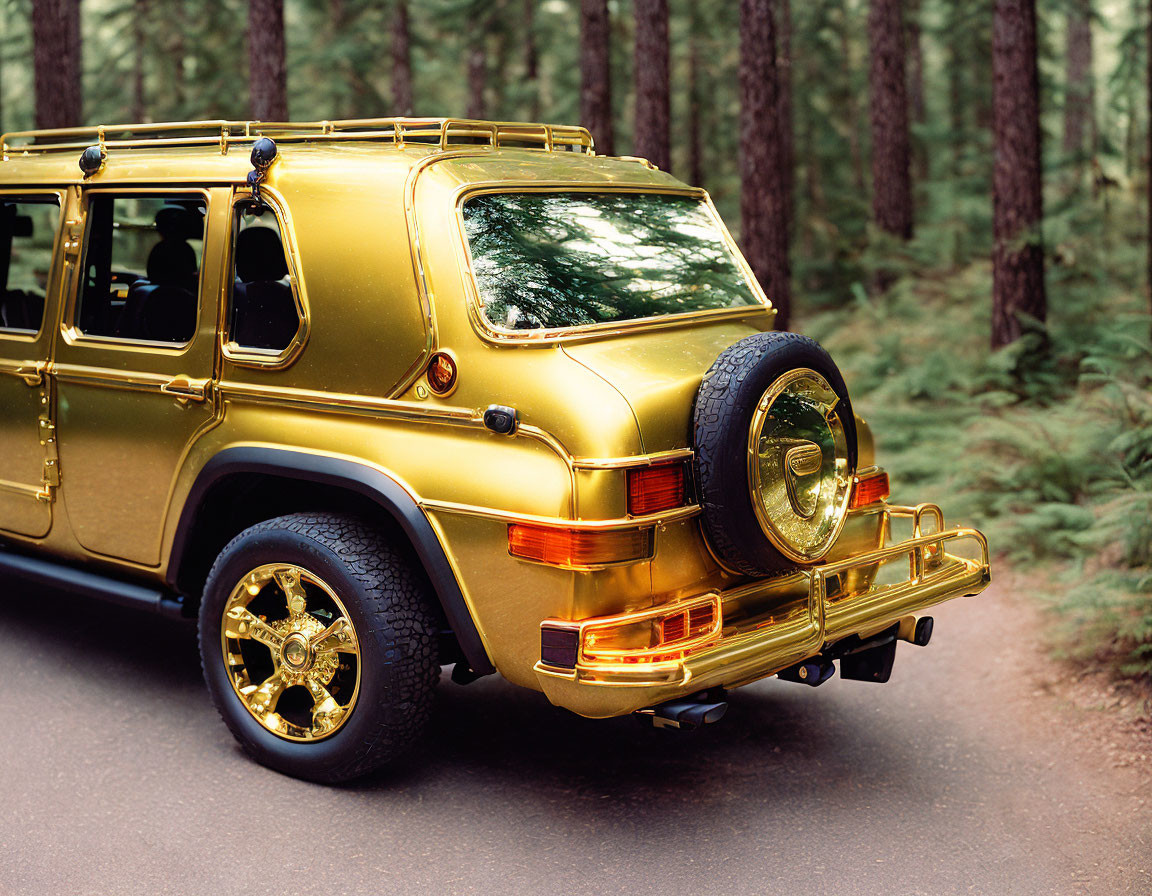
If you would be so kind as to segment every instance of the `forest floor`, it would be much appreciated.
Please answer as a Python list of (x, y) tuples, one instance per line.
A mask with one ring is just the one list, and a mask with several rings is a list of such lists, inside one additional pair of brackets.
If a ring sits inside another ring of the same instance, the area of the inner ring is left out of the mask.
[(891, 682), (881, 686), (834, 679), (816, 689), (769, 679), (735, 691), (724, 722), (694, 734), (646, 730), (633, 719), (583, 720), (493, 675), (462, 688), (443, 678), (430, 735), (415, 757), (375, 777), (338, 788), (309, 785), (262, 769), (242, 754), (217, 717), (203, 688), (192, 627), (76, 598), (5, 588), (0, 605), (0, 678), (7, 724), (0, 727), (0, 893), (152, 894), (275, 892), (342, 894), (728, 893), (1014, 894), (1111, 896), (1152, 893), (1152, 738), (1138, 711), (1140, 695), (1050, 659), (1035, 577), (1013, 575), (1000, 563), (988, 592), (935, 607), (936, 633), (927, 649), (901, 645)]

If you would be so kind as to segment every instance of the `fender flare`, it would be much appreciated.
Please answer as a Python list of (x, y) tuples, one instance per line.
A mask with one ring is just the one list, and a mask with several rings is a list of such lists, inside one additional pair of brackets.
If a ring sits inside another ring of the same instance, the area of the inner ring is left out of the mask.
[(449, 624), (471, 669), (481, 675), (495, 672), (447, 556), (427, 516), (405, 488), (380, 470), (352, 460), (286, 449), (256, 446), (239, 446), (222, 450), (203, 466), (187, 496), (174, 536), (165, 578), (174, 589), (204, 498), (215, 483), (227, 476), (246, 473), (264, 474), (333, 486), (366, 497), (391, 516), (409, 539), (434, 588)]

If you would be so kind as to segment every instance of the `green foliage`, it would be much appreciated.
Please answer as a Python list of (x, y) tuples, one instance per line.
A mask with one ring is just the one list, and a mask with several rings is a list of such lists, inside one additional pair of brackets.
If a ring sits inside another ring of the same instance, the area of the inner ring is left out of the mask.
[(938, 500), (949, 513), (985, 527), (996, 555), (1021, 570), (1053, 571), (1056, 593), (1044, 595), (1058, 615), (1070, 654), (1113, 659), (1125, 674), (1152, 675), (1152, 347), (1146, 295), (1135, 273), (1144, 258), (1143, 234), (1126, 232), (1136, 212), (1133, 200), (1124, 194), (1110, 203), (1082, 201), (1048, 219), (1050, 315), (1046, 325), (1031, 321), (1024, 338), (998, 353), (987, 352), (990, 271), (984, 261), (953, 270), (931, 267), (946, 260), (923, 244), (923, 234), (907, 248), (905, 277), (883, 295), (869, 298), (861, 287), (849, 307), (817, 314), (801, 327), (823, 341), (842, 364), (858, 411), (873, 423), (880, 462), (890, 470), (897, 501)]

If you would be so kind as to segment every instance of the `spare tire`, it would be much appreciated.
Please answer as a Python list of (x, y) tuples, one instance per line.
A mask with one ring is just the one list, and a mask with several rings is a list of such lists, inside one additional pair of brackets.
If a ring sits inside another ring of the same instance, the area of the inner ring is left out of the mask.
[(854, 417), (844, 381), (831, 356), (812, 339), (793, 333), (763, 332), (745, 338), (723, 351), (704, 377), (696, 398), (693, 431), (695, 472), (703, 511), (702, 524), (713, 552), (726, 568), (747, 575), (767, 575), (818, 562), (827, 555), (843, 527), (857, 463), (857, 438)]

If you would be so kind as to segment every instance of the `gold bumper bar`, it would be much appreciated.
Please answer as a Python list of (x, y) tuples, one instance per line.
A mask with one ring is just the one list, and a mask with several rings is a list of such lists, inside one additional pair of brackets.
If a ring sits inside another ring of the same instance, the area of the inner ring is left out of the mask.
[[(551, 701), (588, 717), (616, 716), (710, 687), (737, 687), (772, 674), (820, 652), (826, 645), (853, 634), (869, 635), (927, 607), (958, 596), (978, 595), (990, 582), (989, 548), (985, 536), (973, 528), (943, 528), (943, 514), (936, 505), (922, 504), (914, 507), (886, 506), (883, 533), (889, 534), (893, 517), (911, 519), (912, 538), (776, 579), (751, 583), (719, 594), (722, 617), (717, 638), (678, 659), (653, 662), (586, 663), (581, 645), (575, 668), (560, 668), (541, 662), (534, 667), (540, 684)], [(545, 620), (544, 627), (575, 624), (568, 620)]]

